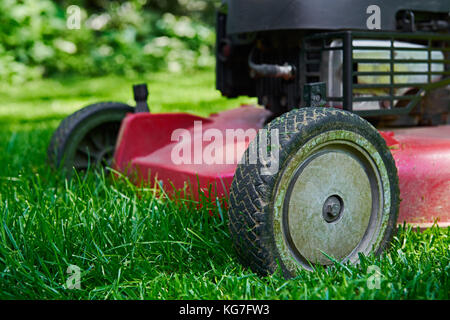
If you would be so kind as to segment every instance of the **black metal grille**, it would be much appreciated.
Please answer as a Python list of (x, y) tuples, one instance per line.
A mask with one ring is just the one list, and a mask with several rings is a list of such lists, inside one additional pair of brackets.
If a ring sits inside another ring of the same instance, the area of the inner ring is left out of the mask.
[[(344, 109), (357, 113), (362, 116), (373, 116), (391, 114), (407, 114), (414, 108), (426, 92), (433, 89), (450, 85), (450, 34), (424, 33), (372, 32), (360, 32), (346, 31), (342, 32), (315, 34), (304, 39), (303, 46), (303, 60), (304, 66), (302, 82), (325, 81), (323, 72), (319, 72), (315, 66), (313, 72), (310, 67), (319, 64), (323, 69), (324, 57), (324, 52), (339, 52), (342, 58), (342, 65), (341, 80), (342, 86), (340, 95), (327, 96), (327, 100), (332, 103), (340, 103)], [(355, 103), (366, 102), (376, 102), (381, 107), (377, 109), (360, 110), (354, 109)], [(384, 40), (378, 42), (376, 46), (354, 45), (355, 40)], [(401, 51), (416, 52), (423, 52), (419, 58), (402, 58)], [(377, 52), (385, 53), (382, 58), (364, 57), (364, 53), (372, 53)], [(370, 67), (365, 71), (363, 67), (376, 64), (381, 65), (387, 70), (374, 70)], [(362, 79), (369, 78), (381, 80), (376, 83), (365, 83)], [(426, 81), (411, 82), (404, 79), (418, 79), (417, 76)], [(378, 90), (378, 94), (364, 94), (360, 92)], [(437, 52), (442, 58), (436, 59)], [(409, 69), (405, 71), (404, 67), (409, 65)], [(400, 46), (401, 42), (409, 46)], [(402, 94), (397, 94), (402, 90)]]

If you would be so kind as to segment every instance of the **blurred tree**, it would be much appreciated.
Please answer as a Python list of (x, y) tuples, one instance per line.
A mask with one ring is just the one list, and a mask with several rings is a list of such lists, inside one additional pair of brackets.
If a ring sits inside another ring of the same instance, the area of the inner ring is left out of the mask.
[(116, 0), (112, 1), (104, 0), (80, 0), (76, 1), (70, 0), (58, 0), (56, 1), (60, 6), (65, 7), (75, 4), (85, 9), (89, 12), (100, 12), (106, 10), (111, 7), (118, 6), (128, 2), (133, 4), (137, 8), (144, 10), (149, 10), (159, 14), (170, 13), (179, 16), (185, 15), (211, 25), (214, 25), (215, 19), (215, 11), (217, 6), (220, 2), (220, 0)]
[[(140, 0), (116, 1), (96, 0), (39, 0), (0, 0), (0, 75), (0, 79), (12, 82), (26, 81), (37, 77), (65, 73), (88, 75), (96, 75), (108, 73), (125, 74), (139, 73), (166, 68), (171, 71), (212, 66), (214, 62), (213, 56), (214, 36), (213, 26), (215, 6), (218, 1), (212, 0)], [(82, 21), (78, 30), (69, 29), (66, 25), (67, 14), (66, 9), (72, 5), (77, 5), (81, 8)]]

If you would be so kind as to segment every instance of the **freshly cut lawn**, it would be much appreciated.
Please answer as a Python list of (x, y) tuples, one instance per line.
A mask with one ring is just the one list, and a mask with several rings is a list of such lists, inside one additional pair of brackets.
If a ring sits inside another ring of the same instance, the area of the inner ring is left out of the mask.
[[(214, 75), (213, 70), (179, 75), (154, 74), (135, 79), (108, 77), (93, 79), (65, 78), (39, 81), (18, 86), (0, 84), (0, 298), (51, 299), (449, 299), (450, 250), (450, 229), (431, 228), (422, 233), (414, 232), (409, 227), (402, 228), (394, 239), (390, 250), (380, 258), (362, 257), (362, 263), (357, 267), (338, 265), (334, 268), (301, 273), (297, 278), (286, 281), (278, 273), (270, 277), (261, 278), (240, 265), (231, 246), (227, 225), (227, 217), (222, 208), (215, 209), (211, 217), (208, 206), (198, 211), (191, 203), (154, 197), (155, 190), (133, 186), (124, 178), (115, 179), (99, 174), (90, 173), (67, 181), (49, 168), (46, 162), (46, 148), (53, 131), (64, 117), (87, 104), (103, 100), (116, 100), (132, 103), (131, 84), (148, 81), (150, 92), (150, 107), (153, 112), (187, 111), (203, 115), (255, 101), (247, 98), (226, 101), (214, 88)], [(81, 289), (66, 289), (66, 281), (71, 274), (66, 272), (69, 265), (77, 265), (81, 271)], [(379, 289), (367, 284), (373, 277), (374, 264), (380, 271)]]

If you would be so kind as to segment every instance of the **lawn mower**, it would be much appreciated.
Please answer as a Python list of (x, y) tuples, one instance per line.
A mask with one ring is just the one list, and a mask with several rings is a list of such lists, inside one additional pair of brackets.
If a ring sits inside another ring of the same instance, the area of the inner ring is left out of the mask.
[(337, 261), (357, 263), (361, 254), (379, 254), (389, 245), (398, 224), (407, 223), (417, 227), (428, 227), (434, 224), (444, 227), (450, 225), (450, 35), (450, 1), (393, 0), (389, 1), (267, 0), (226, 0), (217, 12), (216, 85), (221, 94), (230, 98), (241, 96), (257, 97), (259, 106), (245, 106), (204, 117), (182, 113), (149, 113), (146, 85), (134, 85), (135, 107), (115, 102), (104, 102), (88, 106), (64, 119), (54, 134), (49, 147), (49, 159), (55, 167), (84, 170), (91, 166), (108, 166), (133, 178), (136, 183), (158, 183), (165, 191), (182, 190), (197, 199), (206, 195), (213, 202), (222, 197), (228, 198), (229, 227), (239, 259), (259, 274), (270, 274), (280, 268), (286, 277), (294, 276), (299, 270), (331, 265)]

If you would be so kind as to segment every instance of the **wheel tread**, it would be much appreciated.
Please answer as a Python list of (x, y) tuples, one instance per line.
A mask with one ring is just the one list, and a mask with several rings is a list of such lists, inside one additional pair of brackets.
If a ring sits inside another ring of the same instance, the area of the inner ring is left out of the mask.
[[(241, 262), (245, 265), (261, 275), (267, 275), (275, 272), (280, 265), (282, 273), (287, 277), (293, 276), (281, 262), (273, 237), (271, 208), (272, 198), (272, 192), (275, 188), (277, 175), (269, 176), (263, 176), (258, 173), (266, 165), (258, 161), (258, 164), (248, 164), (242, 163), (238, 165), (230, 190), (229, 225), (234, 247)], [(331, 115), (336, 121), (349, 122), (356, 128), (364, 127), (368, 134), (379, 143), (383, 158), (387, 161), (393, 183), (392, 188), (395, 213), (390, 216), (389, 226), (386, 230), (387, 235), (376, 254), (380, 253), (388, 244), (392, 238), (398, 212), (398, 179), (395, 163), (389, 150), (377, 130), (366, 121), (353, 113), (335, 109), (325, 108), (304, 108), (291, 111), (275, 119), (265, 127), (270, 130), (279, 129), (280, 168), (293, 152), (301, 146), (295, 141), (301, 141), (301, 137), (305, 135), (308, 130), (316, 130), (317, 135), (334, 125), (328, 120)], [(248, 160), (248, 150), (244, 155)], [(254, 141), (258, 141), (259, 135)]]

